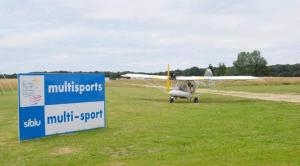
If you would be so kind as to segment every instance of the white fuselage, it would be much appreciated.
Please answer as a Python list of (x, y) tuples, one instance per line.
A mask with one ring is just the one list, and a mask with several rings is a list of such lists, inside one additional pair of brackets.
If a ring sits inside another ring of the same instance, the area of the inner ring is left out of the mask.
[(180, 90), (174, 89), (170, 91), (169, 94), (171, 97), (187, 98), (191, 98), (192, 96), (192, 94), (188, 92), (187, 92)]
[(183, 82), (177, 82), (175, 87), (169, 92), (169, 94), (171, 97), (180, 98), (185, 98), (189, 99), (193, 97), (193, 92), (194, 94), (197, 86), (197, 85), (195, 81), (185, 81)]

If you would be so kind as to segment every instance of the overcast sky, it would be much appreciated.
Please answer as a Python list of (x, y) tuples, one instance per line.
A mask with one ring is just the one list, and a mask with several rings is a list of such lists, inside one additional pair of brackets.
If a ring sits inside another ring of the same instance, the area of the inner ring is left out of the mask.
[(300, 0), (180, 0), (134, 0), (130, 1), (124, 0), (84, 0), (80, 1), (72, 0), (0, 0), (0, 73), (6, 73), (54, 70), (88, 71), (103, 70), (122, 71), (126, 70), (152, 72), (165, 70), (169, 62), (173, 69), (178, 68), (182, 69), (194, 66), (206, 67), (210, 64), (216, 65), (221, 61), (230, 67), (240, 51), (250, 51), (258, 49), (267, 60), (269, 64), (288, 64), (300, 63)]

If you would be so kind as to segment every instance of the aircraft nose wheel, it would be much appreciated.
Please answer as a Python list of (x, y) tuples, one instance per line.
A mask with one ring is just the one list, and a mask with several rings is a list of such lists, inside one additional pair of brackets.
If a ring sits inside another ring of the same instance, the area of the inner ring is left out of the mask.
[(194, 97), (194, 103), (199, 103), (199, 101), (198, 97)]
[(176, 100), (175, 99), (174, 97), (170, 97), (169, 100), (170, 103), (172, 103)]

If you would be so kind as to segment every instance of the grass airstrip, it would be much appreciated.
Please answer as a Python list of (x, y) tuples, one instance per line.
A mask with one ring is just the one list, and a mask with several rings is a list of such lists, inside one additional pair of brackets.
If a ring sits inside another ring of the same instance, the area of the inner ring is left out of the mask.
[(109, 81), (107, 87), (107, 128), (89, 130), (70, 134), (50, 136), (41, 139), (23, 142), (18, 141), (17, 91), (11, 91), (0, 95), (0, 165), (181, 165), (300, 165), (300, 105), (291, 103), (266, 101), (207, 94), (202, 95), (199, 104), (188, 103), (184, 100), (173, 104), (168, 103), (167, 96), (155, 89), (128, 85), (121, 81)]
[(220, 87), (219, 89), (223, 90), (238, 91), (243, 91), (259, 93), (266, 93), (283, 94), (293, 94), (300, 95), (300, 84), (298, 85), (262, 85), (258, 86), (256, 85), (238, 86)]

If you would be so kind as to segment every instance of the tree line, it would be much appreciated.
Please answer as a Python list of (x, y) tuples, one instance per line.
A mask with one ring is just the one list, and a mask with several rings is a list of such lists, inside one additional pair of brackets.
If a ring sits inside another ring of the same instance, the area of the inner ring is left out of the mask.
[[(232, 66), (228, 67), (223, 63), (219, 63), (219, 65), (215, 66), (209, 65), (208, 68), (210, 68), (215, 76), (226, 76), (231, 75), (236, 76), (241, 75), (264, 76), (270, 76), (293, 77), (300, 77), (300, 63), (292, 64), (294, 65), (287, 64), (267, 65), (267, 60), (262, 56), (260, 51), (255, 50), (251, 52), (241, 52), (237, 55), (237, 59), (234, 61)], [(181, 70), (179, 69), (170, 71), (176, 75), (187, 76), (203, 76), (207, 68), (192, 67), (187, 69)], [(105, 77), (108, 77), (112, 79), (120, 78), (122, 74), (131, 73), (138, 73), (134, 72), (127, 71), (119, 72), (103, 71), (85, 72), (80, 71), (74, 73), (104, 73)], [(1, 78), (16, 78), (17, 76), (15, 73), (10, 75), (6, 74), (2, 74)], [(68, 71), (56, 71), (50, 72), (44, 71), (46, 72), (32, 72), (35, 73), (73, 73)], [(141, 73), (143, 74), (166, 75), (166, 72), (157, 72), (155, 73)]]
[[(219, 63), (219, 65), (215, 67), (211, 65), (207, 66), (212, 70), (214, 76), (229, 76), (231, 75), (236, 76), (240, 75), (263, 76), (270, 76), (277, 77), (275, 76), (288, 77), (300, 77), (300, 63), (292, 64), (294, 65), (287, 64), (267, 65), (267, 60), (262, 56), (260, 51), (255, 50), (251, 52), (241, 52), (237, 55), (237, 59), (234, 61), (232, 66), (228, 67), (223, 63)], [(172, 71), (175, 75), (190, 76), (203, 76), (207, 68), (192, 67), (184, 70), (177, 69)], [(160, 72), (158, 73), (152, 73), (155, 74), (165, 74), (165, 72)]]
[[(212, 67), (214, 76), (229, 76), (248, 75), (255, 76), (276, 77), (300, 77), (300, 63), (295, 64), (291, 65), (290, 64), (282, 65), (281, 64), (275, 65), (265, 66), (267, 67), (263, 70), (265, 71), (261, 73), (260, 74), (259, 71), (255, 71), (259, 73), (251, 73), (247, 71), (247, 73), (240, 73), (234, 66), (230, 67), (225, 67), (227, 66), (222, 63), (221, 63), (216, 67)], [(179, 70), (179, 69), (171, 71), (176, 75), (189, 76), (203, 76), (207, 68), (205, 68), (192, 67), (184, 70)], [(152, 73), (155, 74), (164, 74), (167, 72), (160, 72), (158, 73)]]

